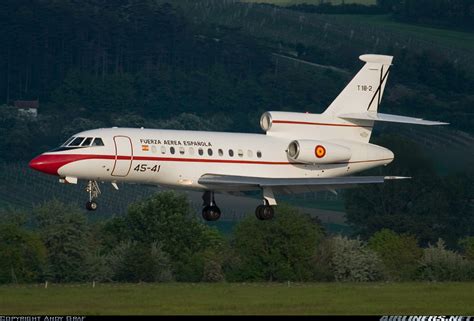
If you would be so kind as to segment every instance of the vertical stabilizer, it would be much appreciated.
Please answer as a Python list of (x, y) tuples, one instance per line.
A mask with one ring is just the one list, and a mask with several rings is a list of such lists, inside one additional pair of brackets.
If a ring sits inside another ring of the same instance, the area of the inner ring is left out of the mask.
[(381, 101), (384, 90), (388, 77), (393, 57), (382, 55), (366, 54), (359, 57), (365, 64), (362, 68), (344, 89), (330, 105), (323, 114), (328, 116), (337, 117), (342, 114), (370, 112), (376, 112)]

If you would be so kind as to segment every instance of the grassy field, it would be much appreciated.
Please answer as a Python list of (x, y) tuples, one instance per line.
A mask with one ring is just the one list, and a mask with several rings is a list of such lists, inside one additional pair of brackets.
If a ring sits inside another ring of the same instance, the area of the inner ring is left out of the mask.
[(443, 28), (438, 28), (400, 22), (393, 19), (388, 15), (358, 15), (350, 14), (342, 15), (330, 15), (335, 21), (343, 23), (358, 23), (363, 24), (366, 26), (371, 26), (393, 31), (400, 34), (403, 34), (408, 37), (412, 37), (435, 43), (443, 44), (449, 46), (454, 46), (458, 48), (471, 51), (474, 50), (474, 34), (470, 32), (466, 32)]
[(98, 285), (94, 288), (90, 285), (51, 285), (46, 289), (40, 286), (0, 286), (0, 314), (83, 314), (87, 315), (106, 314), (378, 314), (403, 315), (414, 314), (443, 315), (474, 315), (474, 283), (401, 283), (347, 284), (326, 283), (316, 284), (269, 284), (265, 283), (247, 284), (205, 284), (171, 283), (169, 284), (146, 284)]

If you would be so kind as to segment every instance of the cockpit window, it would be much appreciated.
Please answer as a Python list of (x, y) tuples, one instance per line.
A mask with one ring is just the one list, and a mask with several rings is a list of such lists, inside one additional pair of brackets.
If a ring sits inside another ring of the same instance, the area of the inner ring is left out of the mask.
[(80, 146), (81, 144), (84, 139), (84, 137), (78, 137), (74, 139), (68, 146)]
[(81, 146), (84, 146), (85, 147), (90, 145), (93, 139), (92, 137), (88, 137), (82, 142)]
[(104, 144), (101, 138), (95, 138), (91, 146), (104, 146)]
[(62, 144), (62, 146), (66, 146), (76, 137), (73, 136), (71, 137), (67, 140), (67, 141)]

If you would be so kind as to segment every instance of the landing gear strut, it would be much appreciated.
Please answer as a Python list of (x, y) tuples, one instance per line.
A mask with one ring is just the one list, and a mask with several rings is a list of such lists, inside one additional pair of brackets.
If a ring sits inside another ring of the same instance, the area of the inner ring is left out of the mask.
[(215, 221), (219, 219), (221, 215), (221, 212), (218, 206), (216, 205), (214, 197), (214, 192), (210, 191), (205, 191), (202, 198), (203, 200), (203, 205), (202, 214), (203, 218), (207, 221)]
[(274, 208), (273, 206), (277, 204), (272, 190), (271, 188), (263, 188), (263, 192), (264, 204), (257, 206), (255, 213), (257, 218), (260, 220), (269, 220), (273, 218), (274, 216)]
[(95, 181), (89, 180), (87, 186), (86, 185), (86, 190), (89, 194), (89, 200), (86, 204), (86, 209), (90, 211), (94, 211), (98, 208), (98, 204), (93, 200), (95, 199), (99, 196), (101, 192), (98, 184), (97, 181)]

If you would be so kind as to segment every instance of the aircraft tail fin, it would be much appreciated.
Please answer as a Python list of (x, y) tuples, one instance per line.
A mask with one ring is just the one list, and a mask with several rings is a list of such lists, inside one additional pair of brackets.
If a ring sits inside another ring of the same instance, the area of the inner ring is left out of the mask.
[(324, 112), (323, 114), (338, 117), (343, 114), (370, 112), (376, 112), (381, 101), (384, 90), (389, 74), (393, 56), (366, 54), (358, 58), (366, 63), (362, 68)]

